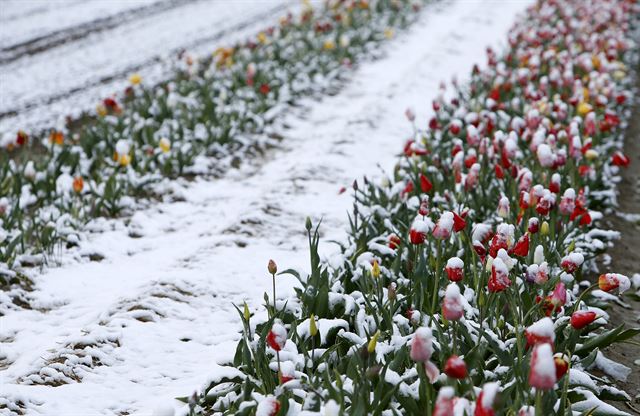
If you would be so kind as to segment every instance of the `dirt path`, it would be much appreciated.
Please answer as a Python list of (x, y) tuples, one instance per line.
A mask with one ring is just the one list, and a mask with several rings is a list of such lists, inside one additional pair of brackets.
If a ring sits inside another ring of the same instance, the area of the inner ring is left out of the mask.
[[(618, 185), (618, 197), (619, 207), (616, 211), (617, 215), (608, 216), (609, 228), (619, 231), (621, 235), (621, 239), (615, 242), (615, 247), (607, 252), (612, 258), (611, 264), (602, 267), (602, 272), (612, 271), (624, 274), (630, 277), (640, 272), (640, 100), (635, 107), (625, 139), (624, 153), (631, 159), (631, 164), (621, 172), (621, 181)], [(606, 354), (610, 359), (630, 367), (632, 371), (626, 381), (619, 381), (618, 385), (632, 396), (633, 402), (629, 404), (618, 402), (612, 402), (615, 406), (622, 410), (640, 415), (640, 347), (632, 344), (619, 344), (607, 350)], [(611, 326), (617, 326), (624, 322), (629, 327), (640, 327), (640, 302), (626, 296), (624, 301), (629, 305), (629, 309), (616, 304), (609, 312), (611, 316)], [(634, 342), (640, 342), (640, 337), (635, 337)]]

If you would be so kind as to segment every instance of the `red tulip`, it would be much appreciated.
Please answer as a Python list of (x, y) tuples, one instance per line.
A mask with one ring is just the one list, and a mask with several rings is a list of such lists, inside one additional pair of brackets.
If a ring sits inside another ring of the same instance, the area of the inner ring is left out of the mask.
[(566, 354), (561, 353), (557, 353), (553, 355), (556, 373), (556, 379), (558, 380), (568, 371), (569, 367), (569, 359)]
[(278, 323), (274, 323), (272, 327), (267, 336), (266, 341), (269, 346), (276, 351), (281, 351), (284, 347), (286, 343), (287, 337), (287, 333), (285, 327)]
[(474, 416), (495, 416), (494, 406), (495, 400), (499, 389), (499, 384), (496, 382), (485, 383), (477, 398), (475, 407)]
[(596, 313), (592, 311), (575, 311), (571, 316), (570, 322), (572, 327), (575, 329), (581, 329), (592, 323), (597, 317)]
[(433, 185), (425, 175), (421, 173), (420, 178), (420, 186), (423, 193), (428, 193), (432, 189)]
[(628, 277), (621, 274), (613, 273), (607, 273), (599, 276), (598, 283), (600, 289), (606, 292), (609, 292), (619, 287), (619, 293), (622, 293), (627, 290), (630, 286), (630, 281)]
[(456, 355), (452, 355), (445, 363), (444, 372), (449, 377), (457, 379), (464, 379), (467, 375), (467, 368), (466, 364), (463, 359)]
[(401, 244), (401, 238), (394, 234), (391, 234), (388, 238), (389, 242), (388, 244), (389, 248), (393, 249), (394, 250), (398, 248)]
[(463, 279), (464, 267), (464, 262), (460, 258), (456, 257), (451, 257), (447, 262), (445, 269), (449, 280), (453, 282), (457, 282)]
[(439, 390), (435, 405), (433, 416), (452, 416), (454, 413), (454, 403), (455, 405), (454, 389), (450, 386), (444, 386)]
[(488, 288), (490, 292), (499, 292), (503, 291), (511, 285), (511, 282), (508, 276), (508, 268), (500, 258), (494, 258), (492, 265), (491, 275), (488, 282)]
[(555, 362), (553, 357), (553, 353), (551, 345), (547, 343), (544, 343), (535, 345), (532, 355), (530, 364), (529, 383), (533, 388), (544, 390), (549, 390), (553, 388), (557, 380)]
[(630, 163), (630, 161), (628, 157), (621, 152), (617, 151), (612, 155), (611, 164), (615, 166), (627, 167)]
[(456, 321), (460, 319), (464, 314), (464, 310), (462, 302), (462, 295), (460, 294), (460, 290), (456, 283), (450, 283), (447, 287), (443, 301), (442, 309), (443, 317), (448, 320), (452, 321)]
[(527, 346), (531, 346), (542, 343), (548, 343), (553, 345), (555, 338), (555, 334), (554, 329), (553, 322), (550, 318), (546, 317), (536, 322), (528, 327), (525, 331), (525, 337), (527, 342)]
[(529, 250), (529, 246), (530, 240), (528, 234), (525, 233), (516, 243), (511, 252), (517, 256), (524, 257), (528, 256)]
[[(455, 212), (453, 212), (453, 229), (455, 233), (462, 231), (466, 226), (466, 220)], [(465, 212), (463, 212), (463, 215), (465, 215)]]
[(433, 237), (440, 239), (446, 239), (450, 237), (454, 222), (453, 212), (447, 211), (442, 214), (435, 227), (433, 231)]
[(280, 410), (281, 405), (279, 401), (273, 397), (269, 396), (262, 400), (258, 405), (256, 410), (256, 414), (258, 415), (271, 416), (275, 416)]
[(584, 256), (579, 253), (573, 252), (561, 259), (561, 266), (565, 272), (572, 274), (581, 266), (584, 261)]

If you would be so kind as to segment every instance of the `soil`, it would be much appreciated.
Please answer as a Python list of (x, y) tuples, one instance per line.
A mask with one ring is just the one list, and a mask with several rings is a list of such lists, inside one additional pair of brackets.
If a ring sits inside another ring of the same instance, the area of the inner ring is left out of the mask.
[[(618, 185), (618, 201), (619, 205), (615, 215), (611, 215), (607, 220), (607, 225), (621, 233), (621, 239), (615, 242), (615, 246), (607, 252), (612, 257), (610, 265), (601, 266), (601, 272), (614, 272), (621, 273), (630, 277), (640, 272), (640, 222), (637, 216), (640, 212), (640, 102), (637, 102), (625, 138), (625, 147), (624, 151), (631, 161), (630, 165), (621, 172), (621, 181)], [(640, 415), (640, 347), (636, 344), (640, 342), (640, 335), (632, 339), (636, 345), (629, 343), (617, 344), (604, 351), (607, 357), (632, 369), (631, 373), (625, 382), (617, 382), (618, 387), (626, 391), (632, 398), (631, 403), (615, 402), (610, 403), (621, 410)], [(611, 318), (609, 326), (614, 327), (623, 323), (628, 327), (640, 327), (640, 302), (631, 296), (623, 296), (624, 302), (628, 304), (629, 308), (618, 305), (614, 305), (609, 311)], [(620, 214), (636, 214), (634, 219), (624, 219)], [(634, 292), (633, 288), (628, 292)]]

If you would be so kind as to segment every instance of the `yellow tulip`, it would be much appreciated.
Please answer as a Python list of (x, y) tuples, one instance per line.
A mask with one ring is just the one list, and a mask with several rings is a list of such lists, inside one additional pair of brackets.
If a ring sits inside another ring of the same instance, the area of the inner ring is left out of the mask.
[(367, 349), (369, 353), (373, 353), (375, 350), (377, 343), (377, 341), (380, 335), (380, 331), (378, 330), (372, 337), (369, 342), (367, 348)]
[(139, 73), (133, 73), (129, 78), (129, 82), (133, 85), (137, 85), (141, 83), (142, 79), (141, 75), (137, 74)]
[(583, 101), (578, 104), (577, 109), (578, 114), (583, 117), (592, 111), (592, 106), (589, 104)]
[(163, 153), (167, 153), (170, 151), (171, 147), (171, 143), (168, 139), (163, 137), (163, 138), (160, 139), (159, 143), (159, 147)]

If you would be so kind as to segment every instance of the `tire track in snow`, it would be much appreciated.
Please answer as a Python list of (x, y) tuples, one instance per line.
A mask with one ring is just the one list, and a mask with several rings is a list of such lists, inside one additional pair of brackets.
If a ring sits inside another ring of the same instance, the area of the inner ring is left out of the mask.
[[(8, 313), (4, 326), (14, 339), (6, 347), (12, 363), (1, 372), (8, 393), (17, 398), (28, 399), (34, 412), (73, 412), (116, 414), (122, 411), (147, 416), (161, 397), (168, 398), (185, 395), (205, 382), (215, 371), (223, 371), (215, 364), (232, 356), (240, 325), (231, 303), (248, 302), (253, 311), (259, 308), (263, 292), (270, 287), (265, 262), (273, 257), (281, 268), (308, 270), (304, 218), (323, 219), (322, 255), (329, 260), (336, 249), (328, 239), (343, 240), (347, 211), (352, 203), (349, 194), (337, 195), (338, 189), (363, 175), (380, 180), (379, 165), (389, 172), (411, 129), (403, 115), (406, 105), (415, 108), (420, 124), (427, 122), (431, 100), (439, 93), (438, 82), (455, 75), (464, 83), (473, 64), (485, 62), (485, 46), (506, 42), (506, 33), (517, 12), (522, 11), (529, 2), (479, 1), (457, 1), (430, 6), (413, 28), (385, 46), (385, 58), (355, 70), (348, 85), (338, 94), (318, 102), (309, 101), (280, 121), (287, 126), (281, 148), (268, 152), (265, 160), (244, 166), (213, 182), (199, 180), (186, 185), (173, 184), (185, 202), (160, 204), (148, 210), (136, 213), (126, 227), (121, 221), (110, 221), (115, 229), (90, 238), (83, 249), (102, 251), (108, 257), (101, 263), (74, 263), (64, 259), (65, 265), (36, 278), (38, 290), (33, 296), (42, 305), (65, 301), (47, 313), (22, 311)], [(99, 326), (119, 331), (118, 346), (111, 351), (115, 363), (87, 369), (81, 382), (56, 388), (15, 384), (20, 377), (40, 370), (41, 358), (49, 351), (60, 352), (68, 342), (84, 332), (100, 337)], [(155, 299), (153, 292), (171, 283), (189, 294), (176, 301), (168, 288), (165, 297)], [(294, 279), (279, 276), (278, 297), (293, 292)], [(130, 228), (143, 237), (135, 239), (127, 237)]]
[(103, 31), (93, 32), (72, 42), (62, 44), (54, 48), (44, 50), (34, 55), (26, 55), (5, 64), (0, 64), (0, 78), (2, 93), (0, 104), (0, 134), (12, 139), (18, 129), (36, 130), (54, 125), (61, 128), (67, 115), (78, 116), (82, 111), (91, 110), (100, 99), (124, 88), (128, 84), (127, 75), (133, 72), (140, 72), (148, 83), (152, 84), (166, 78), (172, 71), (168, 62), (180, 51), (186, 49), (192, 52), (212, 53), (220, 40), (226, 45), (252, 34), (265, 27), (265, 22), (275, 22), (278, 15), (283, 13), (294, 4), (294, 0), (247, 0), (236, 2), (229, 2), (225, 0), (190, 0), (160, 12), (128, 21)]

